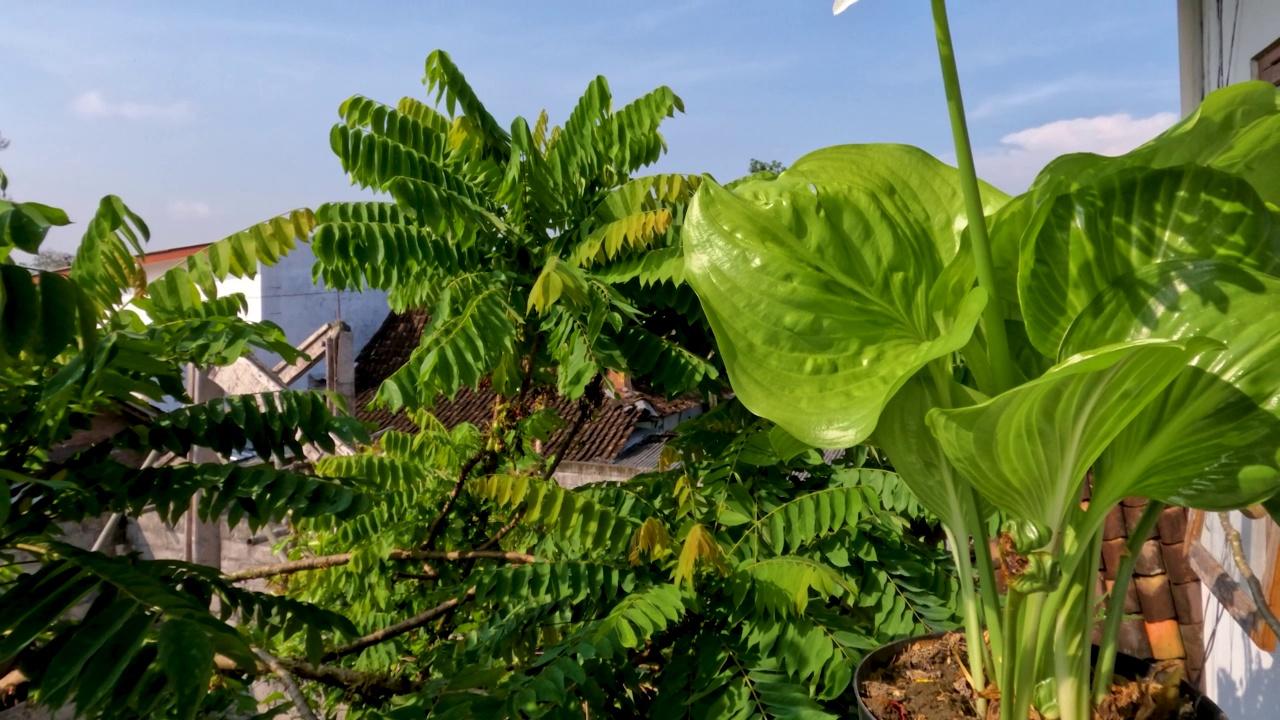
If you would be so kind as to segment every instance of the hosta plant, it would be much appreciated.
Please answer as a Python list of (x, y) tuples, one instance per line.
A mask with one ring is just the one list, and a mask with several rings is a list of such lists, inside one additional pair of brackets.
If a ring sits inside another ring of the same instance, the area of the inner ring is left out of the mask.
[[(920, 501), (942, 520), (959, 569), (972, 676), (977, 687), (998, 690), (1001, 718), (1024, 720), (1033, 704), (1041, 716), (1083, 720), (1107, 692), (1128, 576), (1119, 577), (1105, 608), (1101, 660), (1090, 668), (1090, 638), (1102, 599), (1094, 597), (1104, 517), (1125, 496), (1148, 497), (1145, 528), (1166, 503), (1223, 511), (1273, 499), (1280, 487), (1280, 365), (1280, 210), (1280, 101), (1271, 85), (1248, 82), (1212, 93), (1195, 113), (1140, 148), (1117, 158), (1075, 154), (1051, 162), (1026, 194), (1012, 198), (976, 180), (942, 1), (933, 4), (960, 168), (949, 167), (917, 149), (900, 146), (841, 146), (807, 154), (779, 176), (724, 188), (705, 177), (683, 225), (687, 272), (715, 332), (732, 385), (745, 405), (815, 447), (842, 447), (869, 441), (884, 451)], [(1009, 582), (1006, 596), (997, 595), (985, 523), (995, 512), (1004, 517), (998, 561)], [(1088, 477), (1093, 478), (1090, 502), (1080, 503)]]

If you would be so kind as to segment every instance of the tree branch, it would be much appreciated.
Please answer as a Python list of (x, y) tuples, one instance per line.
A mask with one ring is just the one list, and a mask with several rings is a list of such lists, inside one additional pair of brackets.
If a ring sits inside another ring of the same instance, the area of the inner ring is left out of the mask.
[[(317, 682), (374, 699), (384, 699), (397, 695), (411, 694), (421, 689), (421, 684), (403, 677), (382, 676), (341, 667), (321, 665), (317, 667), (301, 660), (281, 658), (279, 663), (295, 677)], [(217, 669), (224, 672), (247, 672), (244, 668), (226, 656), (219, 655), (214, 658)], [(250, 672), (264, 674), (271, 669), (260, 663)]]
[(263, 650), (254, 648), (254, 652), (263, 663), (277, 676), (287, 695), (293, 703), (296, 711), (303, 720), (317, 720), (306, 698), (290, 673), (283, 665), (279, 659)]
[(483, 461), (495, 457), (490, 449), (484, 449), (472, 456), (463, 466), (459, 473), (458, 478), (450, 492), (442, 509), (430, 526), (426, 537), (421, 545), (422, 550), (428, 549), (442, 529), (464, 485), (472, 471)]
[(495, 546), (515, 527), (523, 516), (524, 512), (524, 507), (514, 513), (509, 521), (492, 537), (479, 546), (479, 550), (486, 551)]
[(565, 456), (572, 447), (573, 443), (589, 418), (593, 416), (598, 408), (596, 404), (584, 398), (578, 402), (579, 413), (560, 447), (558, 452), (546, 466), (542, 475), (543, 481), (551, 478)]
[[(353, 553), (342, 553), (333, 555), (308, 558), (275, 564), (252, 567), (225, 576), (228, 581), (237, 582), (292, 574), (308, 570), (323, 569), (344, 565), (351, 561)], [(415, 551), (393, 550), (387, 558), (394, 560), (420, 560), (427, 559), (453, 561), (467, 561), (483, 559), (503, 560), (518, 563), (534, 563), (537, 557), (524, 553), (497, 551), (482, 549), (463, 551), (439, 551), (419, 550)]]
[(394, 638), (419, 628), (455, 609), (464, 601), (474, 597), (476, 589), (472, 588), (466, 592), (463, 598), (452, 598), (413, 617), (369, 634), (350, 643), (331, 650), (323, 656), (323, 660), (328, 661), (359, 652), (369, 647)]
[(1280, 621), (1271, 609), (1267, 596), (1253, 570), (1247, 561), (1240, 534), (1231, 522), (1227, 512), (1219, 512), (1218, 515), (1227, 539), (1235, 563), (1246, 583), (1253, 598), (1259, 614), (1276, 636), (1280, 638)]
[[(587, 421), (598, 409), (598, 405), (583, 398), (579, 403), (579, 413), (560, 447), (560, 452), (554, 456), (545, 467), (541, 477), (544, 481), (551, 479), (558, 467)], [(492, 537), (479, 546), (478, 550), (487, 550), (495, 546), (508, 534), (513, 530), (523, 516), (526, 509), (522, 508), (514, 513), (509, 521)]]

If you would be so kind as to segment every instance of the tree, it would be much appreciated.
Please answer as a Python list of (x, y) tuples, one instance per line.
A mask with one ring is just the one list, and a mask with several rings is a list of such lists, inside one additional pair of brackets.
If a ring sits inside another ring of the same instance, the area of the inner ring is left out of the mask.
[[(478, 523), (500, 532), (498, 544), (483, 543), (430, 554), (419, 545), (458, 469), (486, 440), (480, 429), (465, 425), (448, 432), (424, 414), (419, 433), (387, 432), (370, 455), (320, 461), (319, 473), (365, 477), (383, 490), (362, 520), (338, 525), (317, 520), (303, 522), (297, 561), (248, 571), (242, 577), (281, 576), (288, 593), (369, 623), (366, 639), (328, 652), (330, 660), (382, 676), (403, 678), (407, 697), (397, 702), (394, 717), (703, 717), (774, 716), (841, 717), (857, 712), (851, 671), (866, 650), (890, 639), (953, 626), (955, 581), (937, 537), (937, 522), (926, 516), (899, 480), (859, 447), (832, 463), (731, 401), (680, 427), (662, 470), (622, 483), (604, 483), (567, 491), (539, 473), (520, 470), (537, 461), (531, 454), (508, 453), (511, 469), (471, 481), (447, 535), (470, 541), (467, 530)], [(354, 716), (377, 716), (380, 697), (365, 695), (347, 708)], [(352, 695), (334, 691), (328, 701), (351, 704)]]
[(782, 173), (786, 168), (780, 161), (774, 160), (767, 163), (758, 159), (752, 158), (749, 163), (748, 173), (753, 175), (758, 173), (765, 172), (771, 173), (776, 175)]
[[(309, 637), (354, 632), (347, 618), (287, 598), (245, 591), (207, 568), (186, 563), (111, 556), (64, 543), (59, 526), (105, 513), (138, 514), (150, 507), (171, 523), (184, 516), (197, 492), (200, 518), (246, 519), (250, 524), (322, 514), (342, 517), (360, 512), (368, 501), (342, 480), (316, 478), (272, 465), (299, 455), (303, 443), (332, 447), (334, 437), (353, 442), (365, 436), (357, 422), (330, 414), (324, 397), (308, 393), (232, 397), (161, 412), (144, 405), (168, 397), (186, 401), (185, 368), (227, 364), (254, 347), (297, 358), (278, 326), (241, 321), (245, 297), (198, 290), (230, 274), (253, 274), (259, 261), (271, 262), (312, 226), (309, 212), (278, 219), (222, 240), (147, 286), (139, 260), (149, 233), (145, 223), (116, 197), (106, 197), (89, 223), (68, 275), (20, 268), (8, 257), (14, 249), (37, 254), (49, 227), (70, 222), (63, 211), (41, 204), (0, 201), (0, 278), (5, 306), (0, 322), (0, 578), (0, 662), (6, 685), (19, 684), (48, 706), (72, 702), (83, 717), (194, 717), (201, 708), (227, 700), (227, 694), (207, 695), (217, 654), (232, 672), (213, 684), (220, 689), (258, 668), (253, 645), (304, 628)], [(260, 462), (165, 464), (164, 456), (185, 457), (197, 446), (223, 453), (252, 452)], [(125, 427), (104, 440), (83, 432), (108, 418)], [(144, 324), (133, 308), (144, 310), (152, 321)]]
[(53, 271), (65, 269), (69, 268), (74, 258), (72, 254), (59, 251), (47, 250), (40, 252), (24, 263), (25, 266), (32, 269)]
[[(660, 314), (653, 323), (644, 310), (674, 303), (697, 306), (690, 289), (674, 286), (684, 270), (677, 234), (684, 203), (700, 183), (697, 176), (659, 175), (631, 179), (631, 173), (657, 160), (666, 147), (657, 126), (684, 106), (669, 88), (661, 87), (614, 112), (607, 80), (593, 79), (563, 127), (551, 127), (544, 111), (533, 125), (518, 116), (505, 131), (487, 111), (446, 53), (437, 50), (427, 58), (425, 84), (457, 117), (450, 118), (410, 97), (390, 107), (357, 95), (344, 103), (330, 141), (352, 182), (387, 195), (395, 202), (339, 203), (320, 206), (313, 246), (318, 259), (317, 274), (329, 287), (386, 289), (393, 309), (427, 308), (432, 318), (418, 352), (379, 392), (378, 401), (391, 409), (431, 406), (435, 399), (487, 379), (500, 397), (528, 396), (528, 388), (548, 382), (568, 399), (579, 399), (604, 370), (647, 374), (664, 394), (717, 388), (718, 370), (706, 357), (681, 347), (681, 340), (693, 335), (705, 343), (706, 332), (684, 332), (702, 320), (696, 311), (678, 320)], [(671, 285), (671, 297), (655, 302), (645, 287), (660, 283)]]
[[(696, 297), (685, 283), (679, 231), (697, 176), (631, 177), (664, 150), (658, 125), (682, 107), (674, 93), (660, 88), (616, 111), (604, 78), (594, 79), (562, 128), (518, 118), (504, 131), (477, 98), (446, 53), (433, 52), (426, 64), (426, 84), (448, 113), (407, 98), (393, 108), (355, 96), (330, 136), (343, 168), (355, 182), (389, 196), (388, 202), (326, 204), (237, 233), (146, 286), (144, 291), (129, 304), (148, 313), (150, 325), (121, 302), (122, 292), (145, 288), (133, 252), (140, 252), (146, 226), (109, 197), (77, 253), (68, 278), (45, 272), (17, 290), (35, 298), (23, 304), (64, 322), (32, 324), (7, 314), (3, 347), (22, 347), (0, 431), (36, 452), (5, 455), (8, 489), (21, 512), (8, 519), (4, 548), (35, 553), (41, 567), (0, 597), (0, 664), (15, 656), (40, 701), (74, 700), (84, 715), (187, 717), (238, 698), (237, 683), (269, 671), (298, 677), (354, 717), (743, 714), (829, 716), (850, 710), (853, 662), (876, 642), (927, 628), (951, 626), (950, 568), (940, 564), (936, 528), (891, 473), (862, 449), (853, 449), (838, 464), (729, 402), (680, 431), (659, 471), (626, 483), (562, 490), (553, 479), (559, 456), (603, 401), (602, 372), (622, 371), (658, 393), (723, 392), (718, 355)], [(324, 410), (316, 395), (220, 401), (157, 416), (64, 461), (48, 452), (74, 429), (135, 394), (181, 396), (180, 363), (226, 364), (253, 346), (290, 356), (276, 327), (236, 319), (244, 298), (216, 296), (215, 280), (271, 261), (308, 234), (328, 287), (386, 289), (395, 309), (426, 308), (432, 317), (408, 365), (383, 384), (376, 401), (418, 425), (416, 433), (389, 431), (372, 441)], [(227, 575), (185, 564), (111, 558), (56, 542), (55, 524), (105, 510), (135, 512), (154, 504), (168, 518), (179, 518), (197, 489), (202, 517), (257, 523), (288, 516), (296, 530), (289, 562)], [(133, 469), (112, 457), (119, 452), (183, 454), (195, 445), (288, 461), (301, 442), (324, 443), (331, 434), (367, 442), (360, 453), (315, 462), (314, 476), (277, 468), (213, 464)], [(492, 422), (447, 429), (429, 413), (434, 401), (467, 385), (495, 390)], [(34, 253), (47, 226), (66, 220), (44, 205), (9, 206), (17, 246)], [(56, 622), (74, 599), (102, 588), (87, 616), (67, 624)], [(271, 577), (282, 596), (247, 593), (236, 584)], [(570, 440), (544, 453), (538, 450), (557, 427)], [(78, 302), (59, 316), (54, 297)]]
[[(388, 431), (363, 454), (319, 461), (319, 474), (358, 478), (378, 492), (369, 511), (350, 523), (301, 520), (293, 560), (235, 576), (280, 578), (286, 593), (353, 617), (364, 636), (319, 657), (384, 679), (355, 698), (343, 687), (328, 700), (373, 717), (389, 696), (400, 695), (396, 717), (534, 717), (546, 715), (677, 716), (754, 709), (765, 713), (850, 711), (850, 671), (863, 650), (879, 640), (949, 624), (952, 579), (935, 543), (913, 541), (897, 512), (929, 525), (891, 473), (865, 468), (857, 450), (838, 468), (731, 402), (683, 430), (666, 461), (674, 467), (627, 483), (562, 490), (553, 479), (557, 450), (540, 455), (534, 445), (567, 421), (571, 438), (600, 401), (599, 372), (612, 368), (667, 394), (719, 388), (705, 317), (683, 280), (682, 250), (676, 230), (697, 177), (629, 177), (663, 148), (657, 125), (680, 105), (664, 87), (614, 113), (604, 78), (593, 81), (562, 129), (517, 119), (503, 132), (444, 52), (427, 60), (427, 85), (457, 116), (447, 117), (407, 97), (393, 109), (356, 96), (344, 104), (331, 142), (353, 181), (389, 194), (394, 202), (329, 205), (317, 209), (317, 274), (330, 286), (388, 289), (393, 307), (430, 307), (431, 319), (417, 353), (379, 392), (377, 403), (411, 414), (418, 432)], [(482, 383), (498, 392), (490, 426), (445, 428), (428, 412), (436, 397)], [(874, 567), (872, 545), (903, 573), (897, 577)], [(854, 559), (834, 548), (861, 536), (865, 555)], [(563, 419), (549, 400), (558, 395), (578, 405)], [(274, 649), (284, 657), (307, 649), (295, 642)]]

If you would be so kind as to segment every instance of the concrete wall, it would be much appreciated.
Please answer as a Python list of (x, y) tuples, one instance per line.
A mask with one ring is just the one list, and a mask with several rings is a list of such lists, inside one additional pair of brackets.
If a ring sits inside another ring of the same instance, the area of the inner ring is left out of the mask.
[[(390, 311), (383, 291), (349, 292), (332, 291), (312, 282), (312, 268), (316, 261), (309, 245), (300, 244), (276, 266), (263, 269), (259, 277), (261, 304), (261, 315), (256, 319), (274, 322), (282, 328), (292, 343), (299, 344), (322, 325), (337, 320), (345, 321), (351, 328), (355, 353), (359, 351), (379, 327)], [(318, 380), (324, 378), (324, 367), (320, 364), (307, 375)], [(279, 360), (274, 357), (264, 357), (260, 354), (260, 359), (270, 367)], [(302, 390), (308, 386), (303, 378), (294, 387)]]
[[(1185, 114), (1193, 109), (1208, 92), (1228, 84), (1257, 78), (1254, 57), (1280, 38), (1280, 0), (1178, 0), (1179, 37), (1182, 77), (1182, 107)], [(1222, 19), (1219, 23), (1219, 4)]]
[[(252, 532), (245, 522), (230, 528), (223, 522), (217, 525), (220, 534), (216, 540), (220, 568), (225, 573), (231, 573), (255, 566), (277, 563), (287, 559), (284, 555), (272, 553), (272, 546), (287, 533), (282, 526), (268, 526)], [(139, 552), (144, 559), (184, 559), (186, 555), (186, 515), (174, 525), (163, 522), (156, 513), (148, 513), (138, 518), (128, 518), (124, 531), (129, 551)], [(265, 590), (265, 584), (258, 581), (243, 584), (249, 589)]]
[(624, 482), (637, 475), (637, 469), (630, 467), (600, 463), (565, 461), (557, 467), (554, 477), (558, 484), (567, 489), (572, 489), (588, 484), (600, 482)]

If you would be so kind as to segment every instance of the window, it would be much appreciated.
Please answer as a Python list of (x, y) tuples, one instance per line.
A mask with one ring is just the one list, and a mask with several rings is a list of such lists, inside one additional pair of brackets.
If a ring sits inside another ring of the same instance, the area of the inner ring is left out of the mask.
[(1266, 81), (1280, 86), (1280, 39), (1254, 57), (1255, 69), (1257, 79)]

